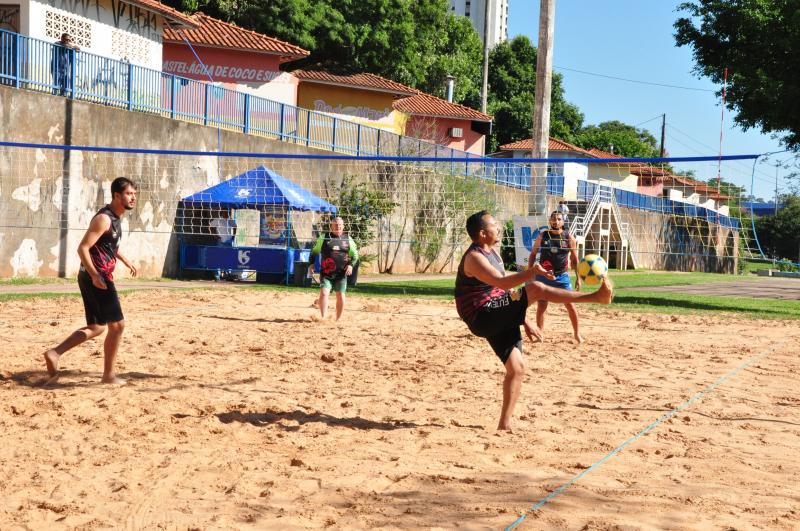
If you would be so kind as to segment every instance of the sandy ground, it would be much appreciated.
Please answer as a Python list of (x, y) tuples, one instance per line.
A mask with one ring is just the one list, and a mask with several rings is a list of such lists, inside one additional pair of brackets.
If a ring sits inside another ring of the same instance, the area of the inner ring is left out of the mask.
[(563, 308), (552, 308), (545, 345), (526, 345), (528, 368), (513, 434), (495, 433), (503, 370), (483, 340), (472, 337), (456, 316), (452, 303), (351, 297), (344, 323), (317, 322), (309, 294), (216, 289), (211, 291), (141, 291), (122, 297), (127, 323), (118, 370), (133, 383), (120, 389), (99, 386), (102, 344), (95, 339), (62, 358), (63, 377), (49, 390), (38, 385), (45, 375), (39, 353), (83, 323), (80, 298), (2, 302), (0, 388), (0, 529), (365, 529), (498, 529), (509, 525), (544, 496), (571, 479), (670, 410), (757, 354), (769, 353), (619, 452), (527, 517), (518, 529), (800, 529), (800, 328), (796, 322), (745, 321), (729, 318), (645, 316), (582, 307), (587, 343), (573, 346)]

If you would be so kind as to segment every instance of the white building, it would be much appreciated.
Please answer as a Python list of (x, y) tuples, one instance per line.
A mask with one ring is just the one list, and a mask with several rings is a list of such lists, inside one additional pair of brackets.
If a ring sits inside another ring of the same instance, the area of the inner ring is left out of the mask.
[(162, 35), (165, 25), (192, 27), (197, 25), (191, 18), (155, 0), (16, 0), (16, 2), (4, 2), (0, 7), (0, 28), (52, 43), (60, 39), (62, 33), (70, 33), (74, 42), (82, 51), (116, 59), (126, 59), (134, 64), (157, 70), (162, 69)]
[(508, 39), (508, 8), (509, 0), (450, 0), (451, 12), (469, 18), (480, 37), (483, 42), (484, 35), (484, 23), (486, 2), (489, 1), (489, 17), (490, 23), (488, 39), (490, 49), (495, 45)]

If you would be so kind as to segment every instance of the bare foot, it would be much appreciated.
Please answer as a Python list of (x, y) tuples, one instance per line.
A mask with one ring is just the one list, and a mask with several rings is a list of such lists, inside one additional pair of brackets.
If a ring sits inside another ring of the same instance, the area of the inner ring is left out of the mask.
[(47, 378), (41, 383), (42, 387), (47, 388), (57, 383), (61, 375), (62, 374), (58, 373), (56, 374)]
[(513, 428), (510, 422), (508, 423), (502, 423), (502, 422), (498, 424), (497, 431), (502, 431), (510, 433), (513, 433)]
[(44, 357), (48, 373), (52, 377), (56, 376), (58, 369), (58, 363), (60, 356), (55, 350), (51, 349), (44, 352)]
[(575, 333), (574, 336), (575, 341), (579, 344), (583, 343), (584, 341), (584, 339), (581, 334), (577, 333)]
[(609, 304), (612, 302), (614, 293), (613, 292), (613, 284), (608, 277), (604, 277), (601, 283), (600, 287), (596, 293), (598, 297), (597, 302), (604, 304)]
[(102, 376), (101, 383), (121, 386), (127, 384), (127, 381), (113, 375), (111, 376)]

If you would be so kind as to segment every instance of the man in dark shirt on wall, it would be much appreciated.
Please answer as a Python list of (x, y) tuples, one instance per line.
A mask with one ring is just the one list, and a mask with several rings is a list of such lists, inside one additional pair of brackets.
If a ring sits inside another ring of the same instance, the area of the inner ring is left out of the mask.
[(539, 275), (554, 279), (553, 275), (537, 264), (525, 271), (506, 276), (502, 260), (494, 248), (500, 242), (501, 236), (498, 224), (488, 211), (480, 211), (467, 218), (466, 228), (472, 243), (463, 256), (458, 268), (455, 289), (455, 300), (458, 314), (474, 335), (485, 337), (507, 370), (503, 386), (503, 400), (498, 430), (511, 430), (513, 410), (518, 398), (525, 367), (522, 349), (520, 326), (524, 326), (526, 334), (531, 340), (541, 339), (541, 331), (526, 319), (527, 308), (531, 303), (541, 300), (559, 303), (594, 303), (609, 304), (613, 296), (613, 289), (609, 280), (605, 278), (598, 291), (586, 294), (550, 287), (538, 282), (532, 282), (520, 290), (519, 286)]
[(71, 36), (67, 33), (63, 33), (59, 41), (56, 41), (53, 51), (52, 65), (52, 71), (54, 78), (54, 84), (58, 94), (65, 96), (72, 87), (73, 66), (75, 65), (76, 53), (80, 48), (74, 42)]
[(112, 202), (97, 212), (78, 247), (81, 266), (78, 276), (78, 281), (84, 305), (87, 325), (77, 330), (57, 346), (43, 353), (52, 382), (58, 375), (59, 358), (67, 351), (103, 333), (108, 326), (108, 331), (104, 344), (104, 366), (102, 383), (121, 385), (127, 383), (115, 375), (114, 365), (124, 326), (124, 319), (114, 282), (113, 272), (118, 258), (128, 267), (132, 277), (137, 276), (137, 270), (118, 250), (122, 234), (121, 217), (135, 206), (137, 188), (129, 178), (119, 177), (113, 181), (111, 186)]
[(329, 293), (332, 289), (337, 295), (336, 308), (336, 320), (340, 318), (344, 308), (347, 283), (347, 277), (351, 275), (359, 257), (355, 242), (344, 231), (344, 221), (340, 216), (331, 221), (330, 232), (319, 237), (311, 252), (312, 257), (319, 254), (321, 259), (320, 268), (320, 282), (321, 286), (319, 300), (319, 306), (322, 319), (326, 319)]

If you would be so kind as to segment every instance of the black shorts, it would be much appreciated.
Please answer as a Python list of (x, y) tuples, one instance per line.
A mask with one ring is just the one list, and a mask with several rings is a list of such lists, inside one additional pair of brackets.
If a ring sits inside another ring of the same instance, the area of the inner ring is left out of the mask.
[(78, 281), (84, 305), (87, 325), (98, 324), (104, 325), (110, 322), (115, 322), (124, 320), (118, 295), (114, 283), (106, 280), (107, 289), (103, 290), (95, 287), (88, 273), (81, 271), (78, 275)]
[(504, 365), (515, 347), (522, 351), (522, 339), (520, 327), (524, 322), (528, 305), (527, 294), (524, 288), (507, 292), (501, 297), (495, 298), (479, 309), (477, 315), (469, 326), (472, 333), (487, 340), (498, 357)]

